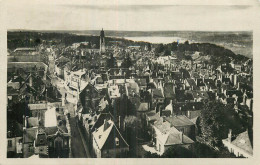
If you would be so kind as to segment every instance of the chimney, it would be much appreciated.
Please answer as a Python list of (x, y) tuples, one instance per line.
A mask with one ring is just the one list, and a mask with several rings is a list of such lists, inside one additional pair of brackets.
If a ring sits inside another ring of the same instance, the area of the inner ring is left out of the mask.
[(32, 87), (32, 75), (30, 73), (29, 82), (29, 86)]
[(107, 120), (105, 118), (104, 121), (104, 131), (106, 131), (106, 129), (110, 126)]
[(229, 129), (228, 138), (228, 142), (232, 143), (231, 142), (232, 134), (232, 129)]
[(163, 122), (166, 122), (166, 117), (165, 116), (161, 117), (163, 118)]
[(180, 140), (182, 144), (183, 142), (183, 133), (184, 132), (180, 131)]
[(119, 130), (121, 126), (121, 119), (120, 121), (121, 117), (120, 115), (119, 118)]
[(28, 120), (29, 116), (26, 116), (25, 119), (25, 127), (26, 129), (28, 125), (26, 124), (28, 124)]

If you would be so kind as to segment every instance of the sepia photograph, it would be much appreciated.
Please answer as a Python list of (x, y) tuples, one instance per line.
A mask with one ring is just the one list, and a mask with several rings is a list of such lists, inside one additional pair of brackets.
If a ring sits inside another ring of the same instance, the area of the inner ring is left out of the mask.
[(113, 1), (102, 3), (90, 1), (78, 1), (74, 2), (64, 1), (16, 1), (5, 2), (6, 11), (6, 50), (3, 54), (6, 58), (5, 84), (1, 86), (6, 89), (5, 98), (3, 121), (6, 125), (2, 141), (6, 141), (3, 157), (7, 160), (42, 160), (62, 158), (121, 158), (173, 158), (223, 158), (250, 159), (254, 158), (255, 125), (254, 90), (253, 61), (255, 56), (253, 50), (254, 36), (253, 19), (249, 19), (255, 8), (253, 4), (225, 5), (214, 4), (198, 5), (181, 4), (174, 5), (153, 3), (126, 3)]

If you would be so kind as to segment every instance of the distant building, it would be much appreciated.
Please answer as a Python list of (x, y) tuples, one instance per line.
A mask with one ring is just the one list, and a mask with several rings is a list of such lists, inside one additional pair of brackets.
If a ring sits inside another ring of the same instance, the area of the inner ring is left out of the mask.
[(101, 54), (105, 53), (105, 35), (103, 29), (103, 27), (100, 33), (100, 52)]

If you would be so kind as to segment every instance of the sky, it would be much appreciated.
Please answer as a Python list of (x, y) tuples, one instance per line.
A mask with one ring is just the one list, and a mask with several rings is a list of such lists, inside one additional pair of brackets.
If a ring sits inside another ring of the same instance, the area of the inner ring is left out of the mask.
[(91, 1), (93, 0), (85, 1), (66, 1), (44, 1), (38, 0), (34, 1), (24, 0), (9, 0), (4, 3), (6, 11), (5, 19), (6, 23), (5, 24), (7, 29), (51, 30), (100, 30), (102, 27), (106, 30), (146, 31), (177, 30), (224, 31), (237, 31), (252, 30), (253, 20), (248, 18), (254, 18), (254, 3), (249, 3), (243, 0), (238, 1), (228, 0), (227, 3), (193, 3), (193, 1), (184, 0), (173, 5), (167, 1), (156, 1), (156, 3), (152, 3), (145, 0), (123, 1), (114, 0), (106, 1)]

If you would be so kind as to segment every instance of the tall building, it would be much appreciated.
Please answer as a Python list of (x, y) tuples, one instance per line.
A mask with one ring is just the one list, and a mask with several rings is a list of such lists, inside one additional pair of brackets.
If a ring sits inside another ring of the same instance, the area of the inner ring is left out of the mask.
[(100, 51), (101, 55), (103, 53), (105, 53), (105, 35), (103, 29), (103, 27), (100, 33)]

